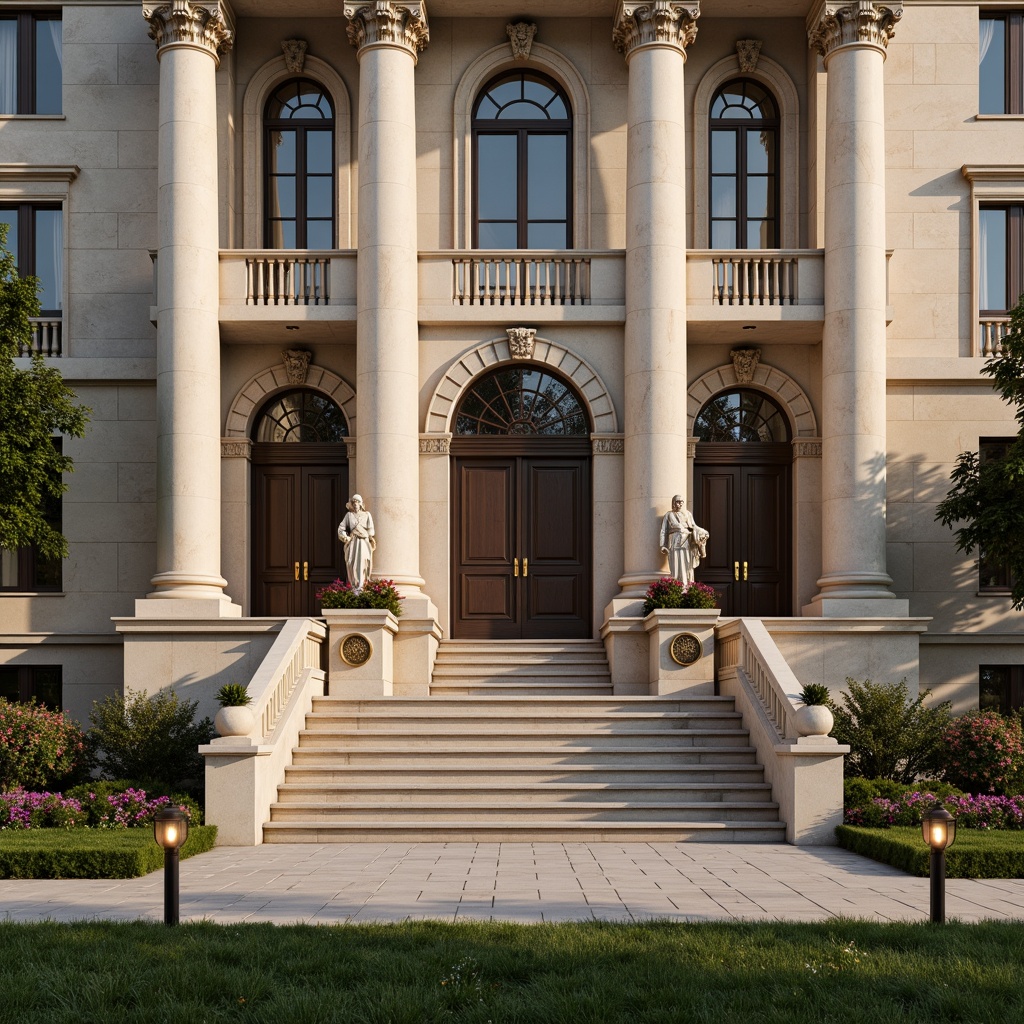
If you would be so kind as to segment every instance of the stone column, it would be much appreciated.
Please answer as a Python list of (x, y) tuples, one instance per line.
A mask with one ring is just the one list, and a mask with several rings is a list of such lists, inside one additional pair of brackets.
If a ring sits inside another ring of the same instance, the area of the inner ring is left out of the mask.
[(138, 601), (137, 617), (238, 615), (240, 611), (223, 592), (227, 582), (221, 577), (220, 352), (219, 334), (216, 73), (220, 56), (232, 42), (217, 5), (175, 0), (168, 4), (142, 6), (159, 59), (157, 419), (157, 572), (149, 598), (177, 598), (189, 602)]
[(819, 593), (804, 613), (831, 616), (882, 616), (907, 614), (906, 602), (894, 602), (886, 569), (885, 530), (886, 486), (886, 261), (884, 89), (883, 70), (887, 44), (903, 11), (899, 3), (821, 1), (808, 19), (809, 44), (821, 54), (827, 74), (824, 271), (825, 304), (822, 383), (822, 576), (818, 581)]
[[(687, 48), (695, 40), (699, 3), (662, 0), (619, 0), (612, 40), (625, 57), (629, 69), (626, 216), (626, 307), (624, 353), (624, 573), (619, 581), (623, 599), (641, 597), (648, 584), (664, 572), (659, 546), (660, 517), (671, 508), (672, 495), (685, 492), (687, 485), (686, 219), (684, 70)], [(618, 614), (632, 614), (619, 599)]]

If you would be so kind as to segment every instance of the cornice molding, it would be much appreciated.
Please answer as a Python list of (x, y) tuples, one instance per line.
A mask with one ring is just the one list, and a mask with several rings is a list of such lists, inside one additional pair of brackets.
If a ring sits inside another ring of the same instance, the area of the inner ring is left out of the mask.
[(225, 23), (219, 5), (195, 3), (191, 0), (171, 0), (171, 3), (157, 5), (143, 4), (142, 12), (149, 25), (149, 35), (156, 43), (158, 60), (165, 49), (172, 47), (188, 47), (202, 50), (210, 54), (218, 65), (220, 56), (232, 47), (233, 35)]
[(1024, 169), (1019, 165), (974, 165), (964, 164), (961, 169), (963, 176), (970, 182), (994, 181), (999, 182), (1014, 182), (1019, 183), (1024, 182)]
[(696, 22), (700, 14), (700, 2), (675, 2), (671, 0), (620, 0), (614, 23), (612, 38), (616, 49), (623, 53), (628, 61), (635, 50), (649, 46), (667, 46), (677, 49), (685, 60), (687, 47), (693, 43), (697, 34)]
[(77, 165), (51, 165), (19, 163), (0, 164), (0, 182), (74, 181), (82, 169)]
[(417, 61), (419, 53), (429, 41), (429, 29), (425, 1), (397, 3), (393, 0), (376, 0), (371, 4), (345, 3), (344, 8), (345, 17), (350, 21), (347, 32), (350, 43), (360, 52), (367, 47), (386, 46), (404, 49)]
[(839, 48), (858, 45), (875, 47), (885, 54), (888, 43), (894, 34), (896, 22), (903, 16), (903, 6), (901, 0), (889, 3), (877, 3), (872, 0), (823, 0), (812, 12), (807, 22), (809, 46), (826, 59)]

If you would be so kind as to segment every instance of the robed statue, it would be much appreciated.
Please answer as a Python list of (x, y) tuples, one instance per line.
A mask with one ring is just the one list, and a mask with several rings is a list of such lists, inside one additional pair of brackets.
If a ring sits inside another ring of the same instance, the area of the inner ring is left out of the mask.
[(344, 545), (344, 555), (349, 582), (356, 592), (361, 592), (371, 575), (373, 552), (376, 546), (374, 526), (371, 514), (364, 508), (362, 496), (354, 493), (345, 507), (349, 510), (338, 527), (338, 535)]
[(660, 549), (668, 558), (670, 576), (687, 584), (694, 582), (694, 570), (699, 566), (701, 558), (706, 557), (706, 544), (709, 537), (708, 531), (698, 526), (689, 510), (685, 506), (685, 501), (681, 495), (675, 495), (672, 500), (672, 510), (664, 516), (660, 533)]

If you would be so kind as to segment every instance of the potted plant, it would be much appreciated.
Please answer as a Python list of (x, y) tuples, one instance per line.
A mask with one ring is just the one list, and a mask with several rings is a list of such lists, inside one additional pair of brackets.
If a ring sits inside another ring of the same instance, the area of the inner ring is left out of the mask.
[(315, 597), (322, 609), (386, 609), (398, 618), (402, 613), (401, 603), (403, 599), (392, 580), (371, 578), (367, 581), (362, 590), (358, 592), (348, 583), (338, 579), (317, 591)]
[(644, 615), (650, 614), (653, 610), (662, 608), (677, 609), (713, 609), (717, 607), (717, 596), (712, 586), (695, 581), (687, 584), (680, 580), (667, 576), (661, 578), (650, 585), (645, 596)]
[(794, 713), (794, 724), (799, 736), (826, 736), (834, 726), (834, 720), (830, 707), (831, 700), (829, 688), (824, 684), (811, 683), (804, 685), (796, 700), (802, 706)]
[(221, 706), (215, 717), (215, 727), (221, 736), (246, 736), (251, 732), (255, 724), (255, 717), (249, 706), (253, 700), (245, 685), (234, 683), (228, 683), (220, 687), (216, 694), (216, 699)]

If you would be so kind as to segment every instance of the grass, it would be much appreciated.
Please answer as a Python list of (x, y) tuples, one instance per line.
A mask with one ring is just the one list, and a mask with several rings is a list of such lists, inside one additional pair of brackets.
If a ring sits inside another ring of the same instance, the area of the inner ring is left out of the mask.
[(932, 925), (836, 921), (823, 924), (569, 924), (547, 925), (411, 923), (371, 926), (184, 925), (176, 929), (148, 923), (0, 924), (0, 1021), (22, 1024), (260, 1022), (267, 1024), (485, 1024), (660, 1024), (721, 1021), (748, 1024), (868, 1024), (1013, 1021), (1024, 1015), (1024, 987), (1020, 983), (1024, 931), (1019, 924)]
[[(151, 827), (130, 829), (36, 829), (0, 831), (0, 878), (128, 878), (146, 874), (163, 866), (164, 852), (156, 845)], [(179, 854), (183, 859), (212, 849), (216, 840), (216, 826), (193, 826)], [(2, 999), (0, 995), (0, 1023), (3, 1010)]]
[[(954, 843), (946, 852), (946, 873), (948, 878), (1024, 878), (1024, 831), (1010, 830), (989, 831), (973, 829), (958, 829)], [(836, 832), (839, 845), (854, 852), (898, 868), (918, 877), (927, 877), (929, 873), (929, 849), (924, 843), (920, 827), (869, 828), (839, 825)]]

